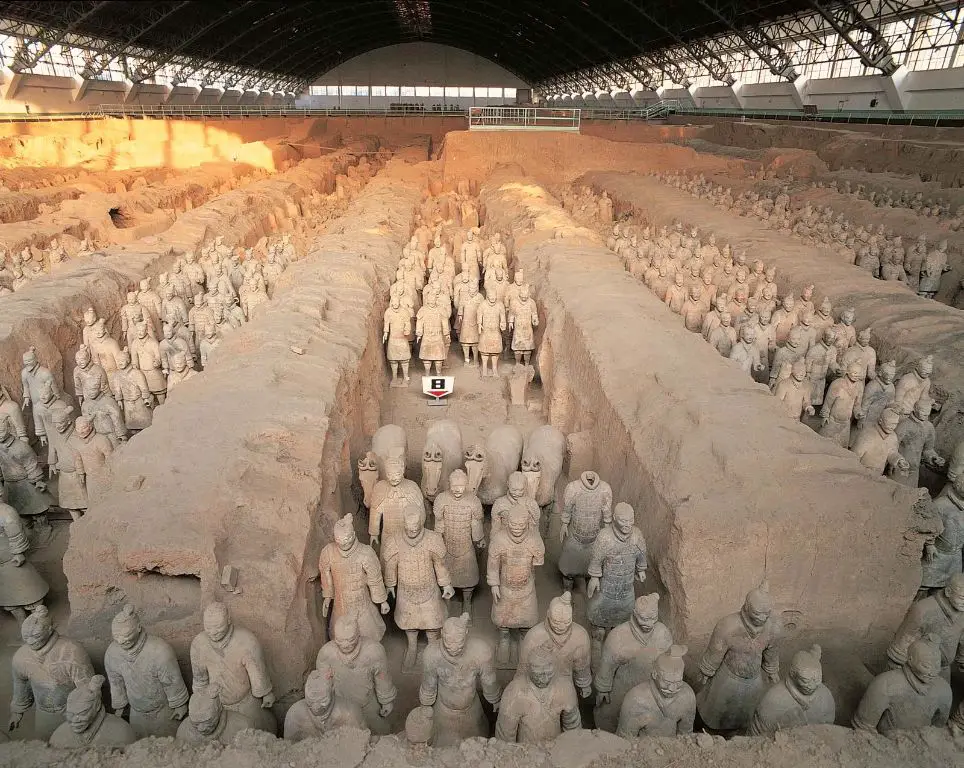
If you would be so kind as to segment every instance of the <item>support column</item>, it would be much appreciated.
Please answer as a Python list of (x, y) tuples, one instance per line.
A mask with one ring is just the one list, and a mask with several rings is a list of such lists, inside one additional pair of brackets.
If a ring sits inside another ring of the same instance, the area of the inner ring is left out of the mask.
[(810, 78), (806, 75), (800, 75), (789, 85), (791, 86), (789, 94), (796, 107), (802, 111), (804, 107), (807, 103), (809, 98), (809, 88)]
[(902, 65), (891, 75), (881, 74), (880, 76), (883, 84), (883, 88), (888, 100), (890, 108), (895, 111), (905, 111), (907, 108), (907, 100), (908, 96), (907, 87), (907, 78), (911, 71), (906, 66)]
[(73, 79), (74, 84), (71, 89), (71, 102), (76, 103), (81, 102), (86, 94), (90, 83), (90, 81), (75, 74), (72, 79)]
[(746, 99), (742, 92), (744, 84), (737, 79), (730, 87), (733, 97), (739, 108), (745, 110), (747, 107)]
[(2, 72), (4, 76), (4, 83), (0, 90), (0, 95), (5, 100), (10, 100), (14, 99), (22, 84), (24, 76), (22, 73), (17, 73), (7, 68), (3, 68)]
[(125, 88), (124, 92), (123, 103), (131, 103), (136, 99), (140, 89), (140, 84), (125, 80)]

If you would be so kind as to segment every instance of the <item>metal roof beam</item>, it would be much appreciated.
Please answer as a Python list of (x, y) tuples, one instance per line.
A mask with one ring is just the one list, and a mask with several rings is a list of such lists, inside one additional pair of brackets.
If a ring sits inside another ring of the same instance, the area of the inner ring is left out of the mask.
[(866, 20), (849, 0), (843, 0), (830, 6), (816, 0), (809, 0), (810, 4), (827, 22), (845, 43), (853, 49), (865, 66), (879, 70), (886, 75), (892, 75), (899, 67), (893, 57), (889, 46), (879, 29)]

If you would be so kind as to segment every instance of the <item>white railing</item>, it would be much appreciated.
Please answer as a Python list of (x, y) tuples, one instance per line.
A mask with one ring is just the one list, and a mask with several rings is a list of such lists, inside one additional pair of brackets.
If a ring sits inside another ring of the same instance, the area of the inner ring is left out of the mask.
[(333, 108), (306, 108), (289, 105), (98, 105), (85, 114), (90, 117), (143, 117), (162, 118), (166, 117), (195, 118), (220, 117), (224, 118), (241, 117), (325, 117), (365, 116), (386, 117), (421, 116), (436, 118), (453, 117), (464, 117), (467, 113), (464, 108), (432, 109), (418, 105), (400, 104), (384, 108), (359, 108), (355, 109)]
[(560, 108), (483, 107), (470, 107), (469, 112), (469, 131), (492, 130), (553, 131), (580, 132), (581, 109)]

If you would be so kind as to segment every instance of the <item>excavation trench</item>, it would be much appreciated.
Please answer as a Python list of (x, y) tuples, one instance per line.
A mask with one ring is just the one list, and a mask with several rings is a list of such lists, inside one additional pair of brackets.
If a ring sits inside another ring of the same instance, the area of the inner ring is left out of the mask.
[(777, 283), (782, 295), (788, 291), (798, 296), (806, 285), (815, 285), (817, 297), (828, 296), (836, 312), (845, 307), (855, 307), (858, 328), (870, 327), (879, 360), (896, 359), (900, 377), (923, 355), (934, 355), (932, 395), (942, 406), (934, 421), (937, 430), (938, 450), (947, 456), (964, 436), (964, 313), (941, 303), (916, 296), (900, 284), (874, 279), (870, 274), (821, 250), (767, 229), (754, 220), (737, 217), (656, 180), (635, 174), (591, 173), (579, 180), (599, 191), (606, 190), (613, 199), (619, 215), (632, 214), (657, 226), (672, 226), (677, 220), (697, 227), (705, 234), (714, 233), (720, 241), (746, 251), (748, 264), (758, 259), (777, 268)]
[(359, 155), (347, 148), (317, 159), (307, 160), (287, 172), (231, 190), (181, 215), (161, 237), (149, 237), (124, 246), (115, 246), (55, 274), (42, 278), (0, 302), (0, 383), (19, 399), (21, 355), (30, 346), (36, 346), (39, 358), (68, 392), (72, 394), (74, 355), (80, 344), (84, 310), (91, 305), (106, 322), (113, 337), (120, 338), (119, 308), (125, 303), (127, 290), (135, 289), (142, 277), (155, 277), (170, 268), (176, 252), (195, 251), (202, 243), (220, 234), (226, 245), (252, 246), (263, 236), (287, 227), (289, 222), (310, 209), (312, 193), (330, 194), (336, 191), (337, 176), (357, 163)]
[[(384, 389), (381, 326), (389, 284), (427, 179), (429, 166), (391, 162), (356, 196), (347, 209), (310, 248), (307, 258), (288, 268), (264, 313), (221, 342), (203, 375), (182, 384), (156, 414), (152, 426), (132, 439), (112, 463), (112, 490), (73, 527), (64, 566), (69, 582), (72, 633), (80, 637), (99, 659), (110, 636), (110, 621), (125, 600), (136, 604), (146, 623), (171, 642), (185, 661), (192, 637), (200, 631), (202, 604), (216, 598), (224, 600), (239, 625), (251, 627), (262, 641), (282, 711), (296, 697), (325, 634), (314, 580), (321, 547), (331, 539), (332, 522), (358, 506), (353, 490), (354, 462), (375, 430)], [(221, 589), (220, 574), (228, 564), (238, 570), (238, 592)]]
[[(789, 636), (780, 653), (816, 640), (828, 646), (856, 648), (864, 662), (876, 662), (920, 584), (920, 542), (905, 541), (915, 494), (887, 479), (874, 477), (849, 453), (787, 418), (764, 386), (757, 385), (683, 327), (667, 308), (627, 273), (594, 232), (579, 227), (536, 182), (496, 174), (481, 191), (489, 225), (514, 232), (516, 260), (534, 286), (543, 324), (538, 361), (549, 422), (570, 436), (569, 475), (591, 466), (612, 484), (615, 499), (632, 503), (652, 557), (650, 569), (664, 595), (663, 610), (675, 637), (689, 643), (691, 664), (698, 660), (708, 634), (722, 614), (741, 605), (746, 592), (766, 577)], [(854, 705), (864, 682), (849, 675), (836, 681), (840, 715)], [(841, 530), (861, 531), (861, 536), (842, 540)]]

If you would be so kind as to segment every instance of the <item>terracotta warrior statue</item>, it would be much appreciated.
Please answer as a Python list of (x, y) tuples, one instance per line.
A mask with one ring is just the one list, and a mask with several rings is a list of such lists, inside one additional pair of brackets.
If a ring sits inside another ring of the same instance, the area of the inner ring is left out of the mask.
[(650, 680), (656, 659), (671, 647), (673, 639), (669, 629), (658, 620), (658, 593), (652, 593), (635, 599), (633, 612), (629, 619), (613, 629), (606, 638), (593, 681), (597, 692), (594, 716), (596, 727), (611, 732), (616, 730), (623, 699), (631, 689)]
[(21, 636), (24, 644), (14, 652), (12, 663), (12, 690), (9, 727), (10, 732), (18, 728), (24, 715), (32, 706), (36, 706), (33, 736), (46, 741), (64, 721), (68, 694), (77, 687), (84, 686), (95, 674), (88, 654), (78, 642), (60, 636), (54, 628), (46, 608), (40, 605), (21, 625)]
[(931, 512), (942, 521), (942, 532), (938, 535), (934, 544), (925, 554), (922, 564), (922, 590), (933, 592), (945, 588), (955, 574), (961, 573), (961, 553), (964, 546), (964, 474), (957, 474), (940, 495), (932, 502)]
[(552, 657), (559, 683), (577, 688), (582, 699), (591, 696), (591, 646), (588, 632), (581, 626), (573, 622), (571, 593), (567, 591), (551, 601), (545, 619), (527, 632), (520, 646), (517, 678), (523, 676), (531, 656), (540, 651), (548, 653)]
[(190, 651), (194, 690), (209, 685), (216, 686), (220, 700), (224, 707), (242, 714), (250, 720), (253, 728), (274, 734), (277, 728), (275, 719), (270, 709), (276, 702), (260, 642), (253, 633), (232, 623), (226, 606), (220, 602), (212, 602), (205, 607), (203, 615), (203, 631), (192, 640)]
[(478, 326), (479, 336), (478, 351), (481, 356), (482, 362), (481, 375), (485, 378), (487, 369), (490, 365), (493, 377), (498, 377), (498, 360), (503, 348), (503, 342), (502, 333), (507, 329), (507, 318), (504, 304), (494, 292), (487, 294), (486, 300), (481, 305), (478, 315)]
[(909, 469), (909, 464), (899, 452), (899, 440), (895, 432), (901, 417), (899, 410), (892, 406), (888, 406), (882, 412), (876, 424), (864, 424), (858, 432), (851, 448), (863, 465), (879, 475), (885, 473), (888, 469), (895, 475), (905, 474)]
[(917, 400), (911, 413), (902, 417), (895, 432), (899, 441), (899, 451), (909, 465), (908, 474), (894, 478), (899, 482), (913, 488), (917, 488), (919, 484), (920, 467), (923, 461), (937, 469), (945, 467), (945, 459), (935, 451), (936, 430), (929, 418), (932, 408), (932, 400), (926, 395)]
[(436, 375), (442, 376), (442, 366), (447, 357), (451, 336), (448, 313), (438, 306), (437, 296), (432, 293), (428, 293), (425, 304), (417, 312), (415, 329), (416, 339), (419, 343), (419, 355), (425, 367), (425, 376), (430, 375), (434, 363)]
[(468, 482), (466, 473), (461, 469), (456, 469), (450, 474), (448, 490), (440, 493), (432, 504), (436, 531), (442, 536), (446, 549), (446, 561), (453, 587), (461, 591), (464, 614), (471, 616), (472, 596), (480, 578), (477, 551), (485, 548), (483, 507), (477, 495), (467, 490)]
[(578, 480), (568, 483), (563, 493), (562, 527), (560, 533), (562, 548), (558, 563), (565, 590), (571, 590), (576, 577), (588, 578), (590, 557), (593, 545), (601, 529), (612, 522), (612, 491), (610, 485), (602, 480), (595, 471), (584, 471)]
[(111, 442), (107, 436), (95, 432), (92, 420), (80, 415), (74, 422), (74, 428), (70, 438), (70, 447), (74, 454), (75, 470), (81, 476), (88, 505), (91, 501), (101, 498), (110, 485), (111, 473), (109, 459), (114, 450)]
[(195, 359), (189, 343), (186, 338), (176, 335), (175, 327), (166, 322), (163, 327), (163, 338), (158, 345), (161, 362), (161, 374), (168, 379), (173, 368), (172, 359), (175, 354), (182, 354), (185, 359), (185, 363), (189, 368), (193, 369), (195, 365)]
[(65, 710), (65, 722), (58, 726), (49, 739), (49, 746), (59, 749), (73, 749), (87, 747), (123, 747), (134, 743), (139, 738), (133, 728), (120, 717), (106, 712), (103, 705), (101, 689), (106, 679), (100, 675), (95, 675), (72, 691), (67, 696)]
[(514, 301), (509, 309), (508, 320), (508, 325), (512, 335), (511, 345), (517, 365), (521, 364), (528, 365), (532, 353), (535, 348), (534, 329), (539, 324), (537, 307), (529, 296), (528, 286), (523, 285), (519, 291), (518, 300)]
[(820, 434), (831, 439), (844, 448), (849, 447), (851, 422), (859, 391), (860, 378), (864, 370), (860, 362), (852, 362), (847, 368), (844, 376), (836, 379), (831, 383), (820, 411), (821, 423)]
[(27, 616), (27, 612), (38, 610), (50, 588), (26, 556), (30, 546), (25, 525), (15, 509), (7, 503), (7, 490), (5, 484), (0, 486), (0, 606), (21, 623)]
[(616, 734), (624, 738), (633, 739), (646, 736), (665, 737), (683, 736), (692, 733), (696, 711), (696, 698), (692, 688), (683, 679), (684, 665), (683, 658), (688, 650), (686, 646), (673, 645), (656, 658), (649, 679), (638, 684), (627, 693), (621, 707)]
[(42, 390), (44, 386), (48, 386), (57, 400), (61, 395), (60, 388), (48, 369), (40, 365), (35, 348), (31, 347), (28, 351), (23, 354), (23, 367), (21, 373), (22, 393), (23, 391), (22, 407), (25, 411), (33, 405), (34, 432), (43, 446), (47, 445), (48, 438), (46, 426), (44, 420), (46, 413), (43, 403)]
[(535, 568), (544, 564), (545, 546), (532, 521), (528, 508), (520, 503), (509, 508), (502, 521), (502, 526), (494, 533), (490, 544), (487, 567), (487, 580), (492, 592), (492, 622), (499, 629), (500, 637), (495, 659), (501, 668), (511, 668), (513, 652), (513, 630), (528, 630), (538, 622), (538, 603), (535, 586)]
[(135, 331), (135, 337), (131, 343), (130, 352), (132, 365), (143, 374), (151, 394), (159, 405), (164, 403), (167, 387), (165, 374), (162, 370), (162, 359), (159, 344), (155, 339), (148, 335), (146, 324), (142, 322), (137, 324)]
[(109, 382), (106, 372), (99, 363), (94, 362), (90, 349), (83, 344), (75, 355), (75, 367), (73, 373), (74, 391), (79, 404), (83, 405), (83, 394), (86, 382), (90, 380), (94, 381), (100, 391), (109, 392)]
[(952, 665), (956, 662), (964, 662), (964, 573), (957, 572), (950, 577), (943, 589), (912, 603), (887, 652), (888, 659), (892, 669), (899, 669), (907, 663), (909, 649), (914, 640), (931, 633), (940, 638), (941, 664), (941, 676), (950, 682)]
[(914, 730), (931, 726), (940, 727), (947, 723), (952, 704), (952, 693), (950, 685), (941, 675), (940, 637), (929, 634), (914, 641), (907, 650), (907, 662), (899, 669), (886, 671), (876, 677), (865, 692), (853, 717), (852, 725), (855, 729), (880, 733), (886, 735), (898, 730)]
[(356, 619), (349, 614), (339, 617), (332, 625), (331, 638), (319, 651), (316, 661), (316, 669), (324, 673), (330, 670), (333, 676), (335, 694), (359, 707), (367, 727), (376, 735), (383, 735), (391, 732), (387, 719), (393, 710), (397, 692), (392, 677), (384, 647), (379, 642), (362, 636)]
[(814, 645), (810, 649), (797, 652), (793, 657), (787, 677), (781, 682), (771, 687), (762, 698), (754, 713), (747, 732), (751, 736), (773, 735), (776, 731), (809, 725), (832, 725), (835, 719), (836, 709), (833, 695), (822, 681), (821, 650), (820, 645)]
[(807, 367), (803, 358), (799, 358), (792, 363), (790, 376), (776, 382), (773, 394), (782, 405), (788, 416), (793, 419), (798, 421), (802, 419), (804, 415), (814, 415), (815, 411), (810, 402), (812, 393), (812, 389), (807, 376)]
[(592, 546), (588, 569), (590, 579), (587, 588), (587, 617), (592, 629), (592, 637), (597, 656), (601, 653), (603, 640), (607, 631), (629, 619), (633, 611), (634, 599), (634, 581), (644, 583), (647, 567), (646, 546), (642, 533), (635, 525), (635, 512), (629, 504), (620, 501), (614, 509), (612, 523), (601, 531)]
[(47, 493), (47, 486), (43, 470), (36, 455), (28, 443), (15, 437), (9, 419), (0, 418), (0, 475), (3, 481), (2, 486), (6, 495), (6, 501), (39, 535), (41, 531), (50, 532), (46, 515), (53, 501)]
[(465, 366), (477, 365), (480, 359), (478, 347), (480, 340), (480, 326), (479, 322), (481, 310), (484, 301), (482, 296), (478, 291), (477, 281), (470, 281), (465, 294), (457, 305), (458, 338), (463, 352)]
[(111, 392), (103, 392), (96, 381), (87, 381), (80, 413), (92, 421), (95, 431), (99, 434), (106, 436), (115, 448), (121, 443), (129, 439), (123, 412)]
[(495, 738), (511, 743), (530, 744), (541, 744), (556, 738), (564, 731), (580, 729), (582, 724), (577, 697), (570, 680), (561, 675), (550, 651), (538, 647), (531, 655), (523, 673), (516, 676), (505, 689), (499, 711), (495, 732)]
[(380, 552), (383, 569), (386, 562), (386, 549), (388, 542), (404, 535), (404, 518), (408, 510), (424, 511), (424, 499), (419, 487), (415, 482), (404, 478), (405, 458), (404, 454), (389, 456), (384, 463), (385, 479), (377, 482), (372, 492), (369, 520), (369, 531), (371, 546), (376, 548), (381, 540)]
[(525, 475), (521, 472), (511, 472), (507, 480), (507, 493), (493, 502), (491, 509), (492, 524), (490, 531), (490, 537), (494, 538), (495, 534), (503, 528), (510, 512), (516, 508), (521, 508), (526, 512), (532, 524), (532, 530), (539, 534), (542, 520), (541, 510), (538, 504), (527, 492)]
[(187, 715), (189, 694), (181, 674), (173, 649), (165, 640), (147, 633), (136, 614), (134, 606), (128, 604), (112, 619), (111, 630), (113, 641), (105, 652), (104, 665), (110, 686), (111, 706), (115, 715), (122, 716), (125, 709), (130, 708), (130, 724), (138, 738), (176, 735), (179, 723)]
[(424, 653), (422, 678), (419, 694), (420, 705), (434, 707), (434, 746), (458, 746), (464, 739), (476, 737), (488, 738), (490, 727), (481, 706), (478, 691), (480, 687), (487, 701), (498, 711), (502, 690), (497, 680), (492, 649), (485, 640), (469, 636), (469, 615), (464, 613), (459, 617), (448, 618), (443, 625), (440, 643), (429, 646)]
[(177, 742), (193, 745), (200, 745), (214, 743), (226, 746), (232, 744), (236, 735), (242, 730), (256, 728), (251, 720), (241, 713), (225, 708), (219, 695), (217, 686), (208, 685), (193, 692), (189, 701), (187, 717), (180, 723), (176, 735)]
[(297, 742), (309, 738), (320, 737), (336, 729), (343, 728), (366, 729), (367, 725), (357, 703), (335, 692), (334, 673), (329, 667), (324, 670), (312, 670), (306, 679), (304, 691), (305, 697), (292, 705), (285, 718), (283, 729), (283, 738), (287, 741)]
[(403, 669), (413, 670), (416, 664), (418, 632), (425, 631), (430, 645), (438, 642), (441, 628), (447, 612), (444, 601), (455, 596), (445, 561), (446, 553), (444, 541), (440, 533), (424, 529), (425, 509), (408, 507), (404, 512), (402, 534), (386, 540), (383, 553), (385, 565), (385, 583), (391, 596), (395, 598), (395, 624), (406, 633), (408, 645), (403, 662)]
[(885, 407), (894, 402), (896, 391), (894, 380), (896, 373), (896, 361), (890, 360), (885, 362), (876, 369), (876, 376), (866, 384), (859, 408), (855, 408), (855, 416), (860, 427), (870, 424), (876, 424)]
[(102, 318), (95, 323), (89, 347), (95, 358), (107, 374), (110, 380), (111, 374), (118, 369), (118, 360), (121, 353), (121, 349), (117, 341), (108, 335), (105, 322)]
[(132, 366), (129, 352), (125, 349), (120, 351), (117, 361), (118, 368), (110, 379), (112, 392), (116, 400), (122, 407), (125, 419), (125, 426), (130, 431), (139, 431), (151, 426), (153, 415), (152, 410), (153, 398), (143, 372)]
[(323, 548), (320, 556), (319, 571), (323, 602), (322, 615), (329, 618), (332, 626), (341, 616), (350, 615), (354, 617), (363, 636), (377, 642), (384, 636), (386, 626), (382, 617), (391, 611), (378, 557), (371, 546), (358, 542), (354, 529), (353, 516), (349, 512), (334, 524), (334, 540)]
[(930, 354), (919, 359), (914, 368), (896, 381), (894, 397), (896, 404), (902, 413), (910, 413), (918, 400), (925, 395), (929, 396), (932, 381), (931, 377), (933, 372), (933, 358)]
[(749, 592), (741, 611), (724, 617), (717, 622), (699, 667), (703, 686), (697, 697), (698, 711), (707, 727), (721, 731), (743, 730), (749, 726), (752, 716), (766, 689), (764, 677), (771, 683), (779, 682), (779, 653), (775, 644), (781, 633), (778, 619), (772, 615), (772, 606), (767, 583), (763, 582), (759, 587)]

